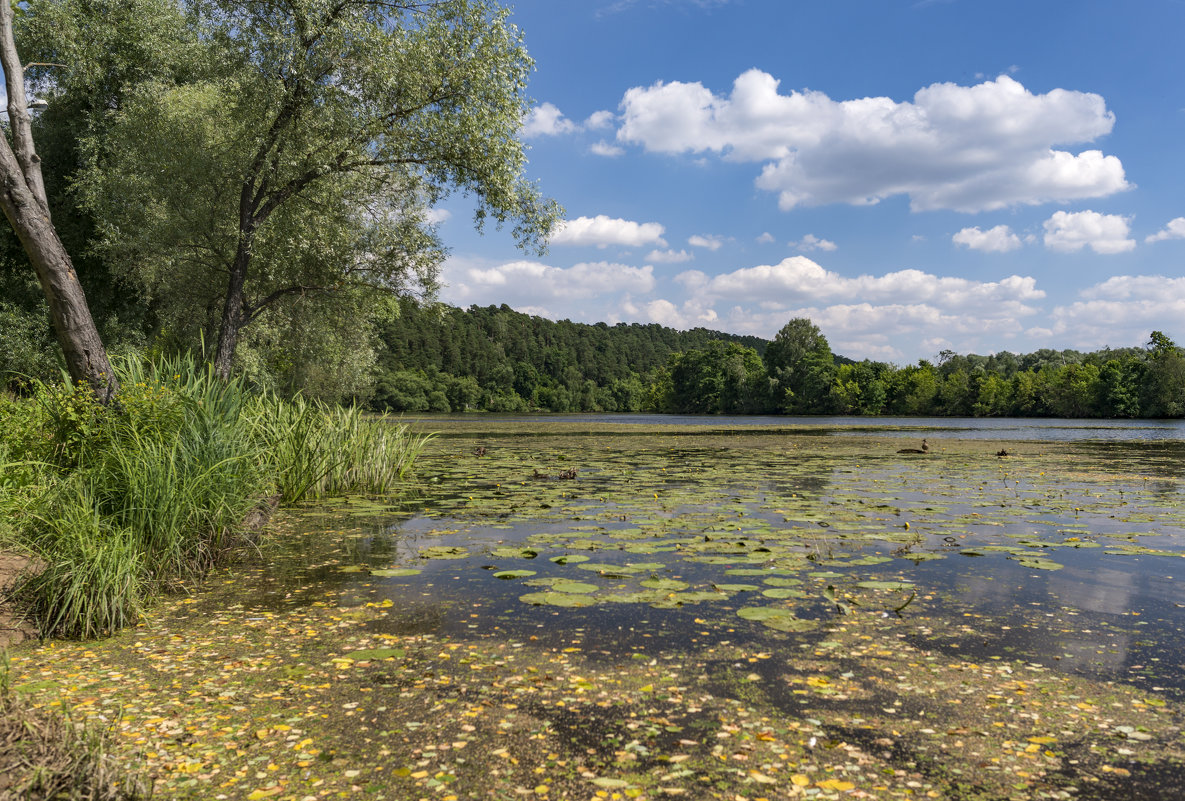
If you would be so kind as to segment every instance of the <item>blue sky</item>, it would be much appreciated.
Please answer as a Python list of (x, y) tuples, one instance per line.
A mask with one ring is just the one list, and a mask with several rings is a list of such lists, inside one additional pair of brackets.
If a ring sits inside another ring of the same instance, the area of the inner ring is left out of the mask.
[(518, 252), (507, 232), (474, 233), (463, 198), (442, 206), (440, 231), (451, 250), (440, 299), (461, 306), (505, 303), (524, 312), (584, 322), (650, 322), (772, 337), (793, 316), (814, 319), (839, 354), (906, 364), (950, 348), (960, 353), (1140, 345), (1154, 328), (1185, 340), (1185, 2), (1072, 2), (697, 0), (523, 0), (512, 7), (537, 67), (529, 88), (536, 108), (523, 124), (531, 178), (566, 208), (567, 220), (543, 257)]

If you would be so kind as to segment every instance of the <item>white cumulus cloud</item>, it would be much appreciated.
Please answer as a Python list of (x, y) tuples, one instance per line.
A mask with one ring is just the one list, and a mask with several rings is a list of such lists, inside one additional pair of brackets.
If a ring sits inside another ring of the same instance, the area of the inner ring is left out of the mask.
[(555, 245), (594, 245), (600, 247), (611, 245), (617, 245), (630, 247), (652, 245), (666, 247), (667, 243), (662, 236), (665, 230), (664, 226), (655, 222), (641, 223), (618, 218), (611, 218), (606, 215), (598, 215), (594, 217), (581, 216), (575, 219), (562, 222), (549, 242)]
[(1034, 332), (1045, 337), (1054, 337), (1077, 349), (1092, 350), (1107, 346), (1120, 347), (1145, 343), (1153, 329), (1171, 333), (1180, 329), (1181, 320), (1185, 318), (1185, 278), (1160, 276), (1135, 276), (1124, 275), (1112, 277), (1080, 292), (1081, 300), (1054, 308), (1049, 317), (1048, 327)]
[(522, 133), (524, 137), (553, 136), (570, 133), (578, 130), (577, 124), (566, 118), (557, 106), (547, 101), (530, 110), (523, 122)]
[(682, 249), (677, 251), (672, 249), (664, 250), (658, 250), (656, 249), (647, 254), (646, 260), (661, 263), (679, 263), (692, 260), (694, 256), (691, 252)]
[(1049, 249), (1061, 252), (1075, 252), (1087, 247), (1099, 254), (1115, 254), (1135, 249), (1137, 242), (1130, 238), (1130, 218), (1117, 215), (1103, 214), (1088, 210), (1080, 212), (1056, 211), (1044, 224), (1044, 244)]
[(600, 110), (590, 115), (584, 122), (584, 128), (590, 130), (601, 130), (612, 126), (616, 117), (613, 112), (606, 110)]
[(769, 244), (775, 242), (776, 238), (772, 234), (768, 232), (764, 232), (756, 238), (756, 242), (760, 244)]
[(623, 155), (625, 150), (618, 146), (602, 140), (597, 142), (590, 146), (590, 152), (596, 155), (613, 158)]
[(690, 245), (714, 251), (718, 250), (723, 244), (723, 238), (718, 236), (710, 235), (693, 235), (686, 240)]
[(656, 284), (651, 266), (636, 267), (612, 262), (581, 262), (565, 269), (527, 260), (489, 264), (450, 259), (442, 269), (442, 281), (446, 285), (441, 294), (442, 300), (463, 307), (472, 304), (506, 303), (517, 309), (557, 310), (573, 300), (584, 301), (629, 293), (644, 294), (652, 291)]
[(1012, 251), (1022, 247), (1022, 243), (1019, 237), (1006, 225), (998, 225), (985, 231), (977, 227), (964, 228), (952, 236), (952, 241), (957, 245), (961, 245), (973, 250), (1001, 253)]
[(625, 92), (618, 140), (661, 153), (715, 153), (734, 161), (763, 163), (756, 186), (777, 193), (782, 209), (831, 203), (872, 204), (890, 196), (908, 195), (915, 210), (947, 209), (974, 212), (1016, 205), (1101, 197), (1129, 188), (1120, 159), (1092, 148), (1076, 153), (1055, 148), (1093, 141), (1111, 131), (1115, 117), (1098, 94), (1058, 89), (1036, 96), (1008, 75), (970, 87), (947, 83), (934, 84), (917, 91), (911, 101), (899, 102), (882, 96), (836, 101), (821, 92), (806, 90), (780, 94), (778, 79), (755, 68), (738, 76), (728, 97), (716, 94), (700, 83), (660, 82)]
[(828, 270), (805, 256), (792, 256), (775, 265), (762, 265), (741, 269), (709, 278), (699, 271), (687, 271), (684, 283), (706, 298), (752, 303), (773, 301), (788, 304), (840, 302), (858, 299), (879, 304), (905, 304), (934, 303), (949, 309), (973, 309), (992, 304), (1010, 304), (1019, 309), (1020, 305), (1043, 298), (1046, 293), (1036, 288), (1035, 278), (1014, 275), (995, 282), (980, 282), (957, 277), (941, 277), (914, 269), (895, 271), (880, 276), (866, 275), (849, 278)]
[(791, 242), (790, 245), (803, 252), (810, 252), (815, 250), (819, 250), (827, 252), (835, 251), (838, 247), (835, 242), (825, 239), (819, 238), (812, 234), (807, 234), (800, 240), (795, 242)]
[(1177, 217), (1167, 223), (1165, 228), (1155, 234), (1146, 237), (1144, 242), (1149, 243), (1173, 239), (1185, 239), (1185, 217)]

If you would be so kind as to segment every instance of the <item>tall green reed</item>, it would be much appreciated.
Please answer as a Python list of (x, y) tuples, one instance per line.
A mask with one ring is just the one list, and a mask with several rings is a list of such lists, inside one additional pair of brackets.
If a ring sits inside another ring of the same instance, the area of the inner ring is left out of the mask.
[(298, 396), (288, 400), (269, 395), (257, 398), (257, 407), (253, 415), (256, 437), (268, 453), (268, 463), (283, 502), (288, 503), (351, 494), (387, 494), (410, 475), (416, 458), (431, 437), (412, 434), (406, 425), (394, 423), (386, 417), (368, 417), (355, 407), (334, 407)]
[(132, 623), (153, 595), (196, 581), (244, 541), (243, 521), (262, 498), (278, 492), (285, 503), (351, 493), (388, 494), (406, 479), (427, 437), (412, 435), (405, 425), (297, 397), (289, 401), (273, 395), (252, 395), (241, 380), (220, 381), (209, 366), (183, 356), (149, 363), (132, 359), (114, 361), (122, 386), (115, 405), (102, 409), (67, 382), (60, 386), (35, 385), (33, 406), (20, 434), (0, 434), (0, 464), (19, 441), (24, 453), (41, 455), (15, 489), (0, 479), (0, 513), (14, 509), (19, 522), (6, 533), (0, 524), (0, 544), (15, 544), (35, 556), (46, 569), (22, 582), (9, 594), (23, 602), (45, 634), (92, 637)]

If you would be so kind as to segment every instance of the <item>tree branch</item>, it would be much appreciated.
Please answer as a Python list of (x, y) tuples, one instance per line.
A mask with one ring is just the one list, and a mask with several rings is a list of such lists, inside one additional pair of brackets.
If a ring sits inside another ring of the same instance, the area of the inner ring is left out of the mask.
[(23, 67), (14, 43), (13, 27), (14, 13), (11, 3), (6, 0), (0, 0), (0, 64), (4, 69), (7, 94), (9, 122), (12, 133), (12, 149), (26, 183), (47, 221), (51, 218), (39, 159), (35, 151), (31, 128), (31, 120), (28, 110)]

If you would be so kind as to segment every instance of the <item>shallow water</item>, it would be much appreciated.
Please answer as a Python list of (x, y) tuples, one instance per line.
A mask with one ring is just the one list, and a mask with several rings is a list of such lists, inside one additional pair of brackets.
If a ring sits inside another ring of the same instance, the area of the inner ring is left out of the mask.
[(1182, 588), (1182, 441), (988, 441), (932, 434), (929, 454), (900, 454), (901, 439), (824, 429), (613, 426), (534, 419), (526, 426), (482, 419), (457, 421), (423, 453), (416, 490), (401, 498), (357, 499), (280, 513), (256, 558), (217, 574), (195, 594), (162, 602), (134, 629), (99, 642), (29, 644), (10, 657), (13, 688), (111, 731), (120, 760), (148, 769), (159, 797), (193, 799), (438, 798), (755, 798), (1148, 801), (1177, 797), (1185, 771)]
[(434, 415), (412, 416), (404, 418), (426, 429), (446, 428), (478, 421), (478, 425), (520, 424), (525, 427), (560, 424), (573, 426), (593, 424), (706, 428), (730, 427), (785, 428), (805, 428), (841, 436), (875, 435), (914, 438), (937, 434), (960, 438), (1017, 441), (1077, 441), (1092, 440), (1132, 442), (1185, 440), (1185, 420), (1021, 418), (973, 418), (860, 416), (687, 415), (637, 413), (588, 413), (584, 414), (520, 415)]
[[(421, 460), (419, 497), (401, 509), (366, 504), (311, 511), (300, 523), (299, 549), (268, 553), (272, 603), (301, 604), (331, 587), (358, 601), (385, 599), (414, 612), (375, 625), (388, 631), (481, 632), (562, 642), (577, 630), (612, 652), (625, 652), (644, 639), (661, 638), (673, 647), (692, 647), (705, 628), (741, 641), (770, 634), (752, 609), (786, 613), (767, 625), (810, 641), (847, 613), (934, 621), (931, 647), (976, 658), (1020, 658), (1062, 670), (1172, 693), (1184, 691), (1185, 595), (1185, 524), (1181, 512), (1185, 444), (1170, 440), (1047, 442), (938, 439), (928, 455), (897, 455), (894, 440), (810, 433), (791, 436), (714, 434), (548, 436), (534, 424), (524, 434), (438, 439)], [(555, 478), (573, 468), (576, 478)]]

